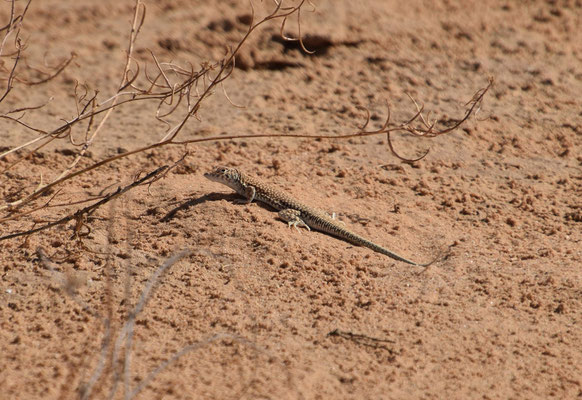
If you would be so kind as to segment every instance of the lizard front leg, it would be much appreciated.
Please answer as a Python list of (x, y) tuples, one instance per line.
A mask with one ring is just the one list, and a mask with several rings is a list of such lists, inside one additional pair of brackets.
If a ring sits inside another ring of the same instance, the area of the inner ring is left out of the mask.
[(243, 199), (237, 199), (234, 201), (238, 204), (246, 204), (250, 203), (255, 199), (256, 191), (255, 187), (253, 186), (246, 186), (246, 187), (243, 194), (241, 194), (245, 197), (244, 201)]

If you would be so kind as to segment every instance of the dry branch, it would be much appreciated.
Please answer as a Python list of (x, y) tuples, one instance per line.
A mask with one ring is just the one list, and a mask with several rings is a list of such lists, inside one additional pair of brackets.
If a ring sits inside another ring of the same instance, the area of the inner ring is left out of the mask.
[[(41, 148), (56, 140), (67, 140), (79, 148), (75, 158), (56, 178), (46, 184), (42, 183), (31, 193), (17, 200), (0, 205), (0, 209), (6, 212), (0, 223), (23, 218), (47, 207), (65, 183), (78, 176), (124, 158), (160, 147), (242, 139), (273, 138), (289, 139), (294, 138), (339, 140), (386, 134), (390, 153), (404, 161), (411, 162), (421, 160), (428, 152), (416, 159), (408, 159), (399, 155), (394, 148), (391, 136), (393, 132), (405, 132), (420, 138), (429, 138), (452, 132), (476, 113), (494, 80), (478, 91), (466, 105), (468, 110), (453, 125), (439, 128), (437, 121), (430, 122), (423, 113), (424, 109), (413, 100), (417, 112), (407, 121), (398, 124), (391, 121), (390, 108), (387, 104), (387, 116), (381, 128), (367, 130), (371, 114), (367, 111), (367, 119), (359, 130), (341, 135), (272, 134), (217, 136), (178, 141), (179, 134), (192, 117), (196, 117), (201, 105), (234, 71), (235, 58), (252, 33), (262, 25), (272, 20), (281, 20), (281, 35), (284, 40), (297, 40), (304, 51), (309, 53), (303, 42), (301, 24), (301, 11), (308, 0), (304, 0), (292, 7), (283, 7), (283, 0), (273, 0), (275, 7), (271, 13), (256, 23), (251, 1), (252, 16), (248, 29), (239, 42), (218, 61), (202, 63), (198, 69), (192, 66), (188, 69), (173, 63), (160, 62), (151, 52), (154, 73), (142, 67), (133, 57), (134, 47), (145, 20), (146, 8), (140, 0), (136, 0), (125, 61), (117, 90), (104, 100), (98, 99), (98, 92), (90, 93), (86, 87), (74, 86), (75, 112), (73, 118), (51, 129), (43, 129), (30, 125), (23, 120), (26, 113), (41, 109), (45, 106), (22, 107), (0, 112), (0, 117), (39, 134), (37, 138), (0, 154), (0, 159), (24, 149), (30, 150), (5, 168), (4, 172), (31, 156)], [(262, 351), (253, 343), (237, 335), (219, 333), (184, 347), (155, 369), (135, 387), (131, 388), (131, 357), (135, 320), (143, 310), (164, 273), (180, 259), (191, 253), (187, 249), (174, 255), (159, 266), (142, 291), (139, 300), (117, 332), (112, 325), (113, 314), (112, 293), (106, 293), (108, 312), (104, 317), (94, 313), (103, 323), (104, 335), (99, 359), (89, 381), (81, 389), (81, 398), (89, 398), (93, 390), (107, 372), (107, 359), (110, 355), (113, 382), (109, 396), (114, 398), (123, 379), (125, 398), (134, 398), (158, 375), (180, 358), (202, 347), (217, 341), (227, 339)], [(163, 122), (168, 116), (183, 113), (178, 123), (168, 129), (161, 141), (101, 160), (85, 168), (77, 169), (79, 160), (84, 156), (114, 110), (134, 102), (150, 102), (157, 105), (155, 118)], [(16, 74), (24, 48), (19, 36), (23, 19), (30, 4), (29, 0), (21, 14), (16, 15), (14, 0), (10, 20), (0, 31), (4, 35), (0, 47), (0, 57), (11, 57), (11, 65), (0, 67), (7, 74), (6, 87), (0, 97), (0, 104), (13, 88), (14, 81), (31, 85), (42, 84), (55, 77), (70, 64), (74, 56), (62, 62), (44, 79), (32, 82), (20, 77)], [(75, 220), (75, 233), (79, 232), (88, 217), (105, 204), (120, 197), (139, 185), (150, 184), (161, 178), (171, 167), (163, 166), (92, 204), (58, 220), (27, 231), (14, 233), (0, 237), (0, 241), (31, 235)], [(329, 333), (368, 346), (382, 347), (383, 340), (336, 330)], [(293, 17), (297, 18), (298, 38), (291, 38), (283, 34), (286, 21)], [(84, 140), (76, 143), (71, 134), (80, 126), (84, 126)], [(106, 264), (107, 284), (106, 291), (112, 288), (111, 259)], [(9, 37), (13, 37), (15, 51), (7, 56), (3, 52)], [(57, 190), (49, 201), (39, 206), (37, 200), (52, 190)], [(47, 257), (39, 251), (41, 263), (54, 271)], [(68, 282), (62, 281), (63, 290), (68, 291)]]
[(130, 190), (142, 184), (150, 184), (159, 178), (168, 168), (168, 166), (162, 166), (138, 180), (122, 188), (120, 187), (113, 193), (107, 196), (96, 203), (79, 210), (73, 214), (67, 216), (58, 220), (39, 227), (22, 232), (18, 232), (0, 237), (0, 241), (2, 241), (18, 237), (31, 235), (68, 222), (74, 219), (77, 223), (75, 227), (75, 235), (83, 225), (83, 221), (100, 207), (110, 201), (119, 197)]
[[(304, 0), (291, 7), (283, 6), (283, 1), (274, 0), (274, 11), (255, 23), (255, 14), (251, 4), (251, 20), (246, 32), (234, 48), (227, 51), (223, 58), (214, 63), (204, 62), (197, 71), (192, 65), (188, 70), (172, 63), (160, 62), (152, 52), (151, 55), (156, 72), (152, 75), (146, 68), (140, 68), (139, 63), (133, 59), (132, 54), (139, 32), (144, 23), (146, 10), (141, 0), (136, 0), (125, 62), (117, 92), (100, 103), (97, 98), (98, 92), (90, 95), (87, 89), (81, 94), (75, 86), (77, 116), (52, 130), (45, 131), (26, 124), (18, 117), (14, 116), (15, 110), (0, 114), (0, 118), (11, 120), (41, 134), (38, 138), (15, 148), (21, 150), (33, 145), (37, 146), (4, 168), (5, 172), (52, 141), (66, 139), (80, 148), (74, 160), (53, 180), (38, 187), (30, 193), (14, 201), (6, 202), (0, 207), (6, 214), (0, 218), (0, 223), (18, 219), (44, 208), (35, 204), (40, 197), (60, 187), (66, 182), (78, 176), (124, 158), (164, 146), (193, 144), (212, 141), (260, 138), (295, 138), (343, 140), (351, 138), (386, 134), (389, 151), (403, 161), (412, 162), (420, 160), (428, 154), (428, 150), (420, 157), (413, 159), (402, 157), (393, 146), (391, 134), (395, 132), (405, 132), (417, 137), (430, 138), (454, 131), (479, 109), (485, 95), (493, 83), (492, 78), (486, 87), (479, 90), (467, 104), (467, 109), (463, 116), (451, 126), (438, 128), (437, 120), (431, 123), (423, 114), (424, 109), (413, 100), (417, 111), (407, 122), (397, 124), (391, 121), (390, 109), (387, 104), (387, 116), (382, 127), (375, 130), (366, 130), (370, 119), (370, 112), (360, 130), (342, 135), (266, 134), (218, 136), (178, 141), (178, 135), (192, 116), (196, 116), (203, 101), (214, 92), (215, 88), (231, 76), (234, 70), (235, 57), (253, 32), (262, 25), (272, 20), (279, 19), (283, 30), (286, 20), (293, 16), (297, 17), (298, 29), (301, 33), (300, 9), (309, 1)], [(164, 138), (160, 141), (101, 160), (82, 169), (76, 169), (79, 162), (93, 142), (113, 110), (133, 102), (157, 102), (156, 118), (165, 122), (164, 118), (183, 109), (184, 114), (174, 126), (170, 125)], [(74, 214), (58, 221), (26, 232), (3, 236), (0, 241), (40, 231), (76, 218)], [(78, 144), (72, 138), (72, 131), (79, 123), (86, 123), (85, 139)], [(301, 34), (296, 39), (283, 36), (285, 40), (298, 40), (303, 48)], [(11, 149), (0, 154), (0, 159), (16, 150)], [(96, 117), (101, 117), (97, 127), (93, 129)], [(79, 211), (83, 216), (88, 212), (84, 209)]]
[[(102, 349), (97, 365), (89, 381), (80, 387), (80, 399), (86, 399), (90, 398), (95, 384), (99, 382), (105, 370), (106, 360), (111, 351), (111, 366), (115, 369), (121, 357), (121, 351), (125, 346), (125, 358), (123, 368), (125, 374), (130, 374), (130, 354), (132, 346), (132, 339), (134, 331), (135, 319), (142, 312), (155, 289), (160, 282), (160, 278), (177, 262), (181, 259), (191, 254), (191, 250), (183, 250), (174, 254), (158, 267), (154, 273), (149, 279), (142, 292), (139, 300), (132, 312), (129, 314), (125, 322), (118, 332), (113, 348), (111, 348), (113, 335), (112, 326), (112, 313), (109, 313), (108, 318), (101, 318), (105, 328), (105, 333), (101, 347)], [(113, 381), (109, 398), (114, 398), (120, 379), (120, 374), (114, 372)], [(125, 387), (125, 398), (129, 398), (130, 389), (128, 385), (129, 377), (125, 375), (125, 381), (127, 384)], [(111, 294), (107, 297), (112, 298)]]
[[(139, 73), (139, 63), (135, 63), (138, 72), (132, 73), (131, 70), (133, 49), (145, 17), (145, 7), (140, 1), (136, 0), (133, 21), (129, 41), (126, 62), (118, 92), (102, 103), (97, 102), (96, 95), (89, 99), (79, 99), (77, 105), (78, 113), (75, 118), (50, 131), (46, 131), (23, 123), (20, 119), (10, 115), (13, 110), (0, 115), (1, 118), (13, 121), (42, 134), (42, 137), (17, 147), (21, 149), (41, 141), (41, 144), (5, 168), (4, 173), (19, 162), (31, 156), (42, 147), (55, 140), (66, 138), (73, 142), (71, 136), (73, 127), (84, 121), (92, 121), (96, 116), (105, 113), (96, 129), (81, 145), (81, 149), (74, 160), (56, 179), (40, 187), (21, 199), (0, 205), (0, 210), (7, 210), (9, 215), (37, 199), (48, 191), (78, 175), (127, 156), (165, 145), (174, 144), (174, 140), (192, 116), (196, 116), (202, 102), (214, 92), (215, 87), (223, 82), (233, 73), (235, 56), (254, 30), (271, 20), (278, 19), (284, 20), (293, 14), (297, 14), (307, 0), (302, 0), (296, 6), (284, 7), (282, 1), (274, 1), (275, 5), (274, 10), (261, 20), (255, 23), (253, 9), (253, 17), (246, 33), (233, 49), (228, 51), (222, 59), (214, 63), (203, 63), (198, 71), (194, 72), (193, 68), (189, 71), (175, 65), (159, 63), (153, 55), (154, 63), (157, 68), (157, 76), (151, 78), (146, 74), (147, 86), (141, 87), (137, 84)], [(158, 101), (157, 115), (160, 119), (178, 110), (178, 105), (186, 104), (185, 114), (175, 126), (169, 129), (165, 137), (160, 142), (104, 160), (80, 171), (73, 171), (79, 160), (83, 156), (112, 111), (118, 107), (138, 101)], [(172, 72), (182, 80), (172, 82), (165, 70)], [(161, 107), (165, 105), (173, 105), (169, 111), (161, 112)], [(15, 150), (11, 149), (0, 155), (0, 159)], [(202, 79), (204, 89), (199, 93), (198, 86)]]

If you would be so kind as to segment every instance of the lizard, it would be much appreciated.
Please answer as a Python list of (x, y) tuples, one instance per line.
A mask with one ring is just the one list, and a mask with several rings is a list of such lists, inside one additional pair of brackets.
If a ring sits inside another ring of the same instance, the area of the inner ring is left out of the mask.
[(335, 212), (332, 216), (326, 212), (304, 204), (286, 193), (276, 188), (242, 172), (238, 168), (224, 167), (217, 167), (204, 175), (207, 179), (226, 185), (245, 198), (237, 203), (248, 204), (255, 200), (265, 203), (279, 211), (278, 217), (287, 222), (289, 227), (304, 227), (309, 230), (314, 229), (328, 234), (358, 246), (363, 246), (396, 260), (416, 266), (427, 267), (436, 261), (439, 257), (428, 263), (423, 264), (412, 261), (389, 250), (345, 228), (335, 218)]

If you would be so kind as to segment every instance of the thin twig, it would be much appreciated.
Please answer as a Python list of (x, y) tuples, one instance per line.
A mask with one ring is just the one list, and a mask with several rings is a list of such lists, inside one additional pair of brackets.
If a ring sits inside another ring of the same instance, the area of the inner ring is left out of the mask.
[(156, 176), (166, 170), (169, 166), (163, 166), (148, 174), (144, 177), (122, 188), (120, 187), (113, 193), (94, 204), (84, 208), (72, 214), (58, 220), (36, 228), (23, 232), (14, 233), (0, 237), (0, 241), (33, 234), (73, 220), (79, 221), (83, 217), (91, 215), (95, 211), (101, 206), (125, 193), (133, 188), (145, 183), (151, 179), (155, 179)]

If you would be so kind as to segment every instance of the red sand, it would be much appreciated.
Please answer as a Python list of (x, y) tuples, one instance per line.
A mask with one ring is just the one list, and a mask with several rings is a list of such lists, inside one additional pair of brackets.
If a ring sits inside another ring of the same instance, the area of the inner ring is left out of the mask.
[[(202, 105), (198, 121), (192, 118), (179, 136), (183, 140), (225, 134), (343, 134), (356, 131), (366, 117), (361, 107), (372, 110), (371, 129), (382, 126), (388, 98), (394, 122), (404, 122), (416, 113), (408, 93), (441, 121), (460, 117), (474, 92), (496, 79), (478, 114), (452, 133), (424, 140), (396, 134), (396, 150), (411, 158), (430, 148), (429, 156), (412, 166), (399, 161), (387, 148), (385, 135), (347, 140), (252, 139), (163, 147), (114, 162), (67, 182), (56, 201), (63, 204), (129, 184), (135, 176), (176, 161), (189, 150), (183, 164), (149, 187), (141, 186), (98, 210), (82, 230), (82, 242), (72, 239), (73, 221), (29, 237), (0, 241), (0, 397), (8, 399), (77, 398), (99, 367), (108, 309), (114, 340), (158, 266), (182, 248), (192, 251), (160, 278), (155, 291), (136, 320), (131, 349), (116, 352), (121, 359), (131, 354), (128, 387), (132, 389), (183, 347), (200, 343), (150, 381), (136, 398), (195, 399), (279, 399), (580, 398), (582, 394), (582, 117), (582, 4), (578, 1), (375, 1), (357, 7), (353, 1), (317, 2), (315, 13), (303, 12), (301, 29), (317, 53), (309, 55), (279, 39), (277, 21), (253, 33), (240, 53), (239, 66), (224, 84), (234, 108), (219, 90)], [(29, 86), (17, 82), (1, 111), (52, 101), (45, 108), (27, 113), (26, 122), (49, 129), (77, 114), (73, 96), (76, 81), (98, 90), (101, 101), (114, 94), (121, 76), (132, 15), (132, 1), (33, 1), (23, 27), (26, 61), (30, 66), (56, 65), (74, 51), (78, 56), (64, 72), (45, 85)], [(203, 60), (217, 60), (243, 36), (250, 11), (249, 2), (220, 1), (212, 7), (194, 2), (169, 0), (147, 3), (147, 14), (134, 57), (153, 71), (150, 49), (160, 61), (199, 66)], [(269, 207), (235, 204), (231, 190), (203, 179), (203, 173), (219, 163), (237, 167), (291, 193), (304, 202), (337, 213), (347, 227), (407, 257), (423, 263), (448, 248), (451, 254), (424, 271), (320, 233), (290, 230)], [(161, 140), (167, 127), (155, 119), (155, 103), (133, 103), (115, 110), (79, 166)], [(13, 201), (39, 184), (56, 178), (75, 157), (65, 140), (55, 142), (1, 175), (2, 202)], [(1, 235), (22, 231), (71, 214), (87, 204), (49, 208), (0, 225)], [(123, 398), (123, 371), (107, 357), (90, 398), (107, 398), (121, 373), (115, 398)], [(12, 121), (1, 120), (0, 139), (5, 150), (36, 136)], [(51, 261), (52, 271), (37, 256), (39, 246)], [(0, 21), (7, 21), (10, 3), (3, 3)], [(18, 157), (13, 154), (0, 161), (2, 170)], [(290, 33), (295, 29), (293, 18), (286, 23)]]

